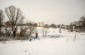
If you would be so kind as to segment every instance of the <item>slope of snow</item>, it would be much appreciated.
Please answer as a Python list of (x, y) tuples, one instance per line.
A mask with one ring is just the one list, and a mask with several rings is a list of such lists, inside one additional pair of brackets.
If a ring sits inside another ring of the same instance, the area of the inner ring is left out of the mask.
[(5, 43), (0, 43), (0, 55), (85, 55), (85, 38), (84, 37), (85, 35), (79, 35), (77, 40), (73, 41), (73, 39), (69, 37), (55, 38), (46, 38), (39, 40), (31, 41), (31, 42), (27, 40), (23, 41), (19, 41), (21, 40), (17, 41), (19, 40), (15, 41), (8, 41)]
[[(50, 33), (49, 31), (50, 35), (58, 35), (59, 34), (60, 38), (53, 38), (45, 37), (43, 38), (30, 41), (26, 40), (17, 40), (15, 41), (16, 40), (6, 41), (6, 43), (4, 42), (5, 43), (0, 42), (0, 55), (85, 55), (85, 33), (79, 33), (71, 32), (63, 31), (62, 33), (57, 33), (59, 32), (55, 31), (55, 28), (53, 32), (55, 33)], [(48, 29), (52, 31), (51, 32), (53, 31), (50, 29)]]

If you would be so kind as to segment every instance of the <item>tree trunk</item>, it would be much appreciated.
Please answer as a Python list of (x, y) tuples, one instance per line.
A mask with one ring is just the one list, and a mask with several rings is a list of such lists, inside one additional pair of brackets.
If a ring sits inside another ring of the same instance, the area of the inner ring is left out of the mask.
[(13, 31), (13, 38), (15, 38), (15, 35)]
[(16, 36), (16, 33), (17, 29), (16, 27), (13, 32), (13, 38), (17, 37)]
[(0, 37), (1, 35), (1, 24), (0, 26)]

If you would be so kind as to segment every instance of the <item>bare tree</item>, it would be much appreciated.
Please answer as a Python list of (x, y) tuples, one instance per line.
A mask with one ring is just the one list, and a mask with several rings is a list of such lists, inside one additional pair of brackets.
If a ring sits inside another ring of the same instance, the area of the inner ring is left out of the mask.
[(15, 6), (12, 5), (12, 6), (7, 7), (5, 10), (7, 16), (9, 21), (11, 22), (11, 26), (10, 24), (12, 32), (14, 39), (16, 36), (17, 28), (18, 28), (17, 24), (21, 22), (20, 21), (24, 18), (23, 17), (22, 13), (20, 9), (15, 7)]
[(46, 24), (43, 26), (43, 37), (46, 37), (48, 32), (49, 26), (50, 25)]
[(1, 30), (3, 23), (4, 15), (2, 10), (0, 10), (0, 36), (1, 34)]
[(20, 28), (19, 38), (25, 39), (29, 38), (30, 40), (32, 38), (33, 39), (32, 33), (33, 34), (34, 34), (36, 30), (36, 27), (32, 25), (34, 24), (32, 23), (28, 23), (28, 25), (25, 25), (21, 27)]
[(81, 17), (80, 20), (83, 26), (85, 32), (85, 15)]
[(33, 22), (28, 22), (28, 36), (30, 36), (35, 32), (36, 28), (36, 27)]

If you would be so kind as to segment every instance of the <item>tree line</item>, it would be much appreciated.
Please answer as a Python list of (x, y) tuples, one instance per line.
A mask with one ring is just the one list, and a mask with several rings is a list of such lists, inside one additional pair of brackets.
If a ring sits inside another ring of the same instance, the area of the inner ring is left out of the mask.
[(71, 22), (69, 26), (69, 30), (72, 31), (81, 32), (85, 32), (85, 15), (83, 16), (77, 21)]

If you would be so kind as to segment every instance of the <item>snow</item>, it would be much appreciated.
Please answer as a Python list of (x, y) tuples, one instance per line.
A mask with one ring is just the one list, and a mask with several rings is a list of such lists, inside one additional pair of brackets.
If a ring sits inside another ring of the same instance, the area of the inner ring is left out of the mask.
[(16, 40), (6, 41), (6, 43), (4, 42), (5, 43), (0, 42), (0, 55), (85, 55), (85, 33), (83, 33), (69, 32), (64, 30), (63, 32), (62, 30), (62, 33), (58, 33), (58, 30), (52, 29), (54, 30), (50, 29), (48, 30), (51, 36), (52, 35), (58, 35), (59, 34), (60, 38), (54, 38), (56, 37), (52, 38), (46, 37), (38, 39), (32, 40), (33, 41), (25, 40)]

